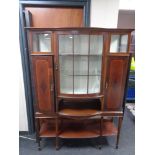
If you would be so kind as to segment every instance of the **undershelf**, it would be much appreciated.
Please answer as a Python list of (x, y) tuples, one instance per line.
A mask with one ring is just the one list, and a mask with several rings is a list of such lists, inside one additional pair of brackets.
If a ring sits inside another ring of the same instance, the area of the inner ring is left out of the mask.
[(101, 111), (94, 109), (74, 109), (68, 108), (70, 109), (65, 108), (65, 109), (60, 110), (58, 114), (61, 116), (76, 117), (88, 117), (91, 116), (89, 117), (94, 116), (101, 114)]
[[(99, 137), (101, 132), (100, 131), (100, 119), (89, 119), (81, 121), (64, 119), (62, 123), (60, 124), (59, 125), (59, 132), (58, 137), (63, 138), (92, 138)], [(40, 136), (41, 137), (56, 137), (56, 135), (55, 124), (46, 122), (41, 125)], [(117, 135), (117, 129), (112, 121), (104, 120), (102, 124), (102, 136), (112, 136)]]
[(56, 135), (55, 124), (53, 123), (46, 122), (41, 124), (40, 133), (39, 132), (40, 136), (41, 137), (56, 137)]

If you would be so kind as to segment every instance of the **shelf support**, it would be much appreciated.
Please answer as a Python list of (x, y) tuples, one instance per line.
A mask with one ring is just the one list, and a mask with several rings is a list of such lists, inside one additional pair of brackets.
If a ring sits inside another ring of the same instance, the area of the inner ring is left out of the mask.
[(100, 97), (101, 107), (101, 111), (105, 110), (104, 109), (104, 97)]

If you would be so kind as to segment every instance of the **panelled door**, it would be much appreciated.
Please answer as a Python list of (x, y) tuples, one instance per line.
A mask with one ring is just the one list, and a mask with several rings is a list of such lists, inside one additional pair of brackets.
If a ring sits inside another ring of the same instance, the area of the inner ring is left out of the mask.
[(105, 106), (106, 110), (120, 110), (122, 107), (124, 95), (124, 90), (126, 82), (129, 59), (129, 56), (108, 56), (107, 70), (106, 77), (106, 81), (105, 102)]
[(35, 97), (35, 101), (37, 108), (40, 112), (54, 112), (54, 87), (53, 70), (53, 56), (36, 56), (36, 55), (31, 57), (32, 65), (32, 69), (33, 75), (32, 73), (34, 83)]

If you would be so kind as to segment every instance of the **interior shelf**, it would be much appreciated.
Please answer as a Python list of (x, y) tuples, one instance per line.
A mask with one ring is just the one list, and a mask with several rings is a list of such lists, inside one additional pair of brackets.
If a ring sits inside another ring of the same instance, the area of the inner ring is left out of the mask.
[[(61, 129), (62, 129), (60, 133), (59, 132), (59, 137), (64, 138), (92, 138), (99, 137), (100, 135), (100, 119), (91, 119), (87, 120), (79, 121), (68, 120), (63, 122)], [(117, 135), (117, 129), (113, 123), (114, 122), (107, 121), (103, 121), (102, 132), (102, 136), (110, 136)]]
[(59, 111), (59, 115), (63, 116), (76, 117), (84, 117), (95, 116), (101, 114), (101, 111), (94, 109), (77, 109), (65, 108), (67, 109), (63, 109)]
[(62, 129), (59, 134), (59, 137), (64, 138), (92, 138), (99, 137), (100, 135), (100, 124), (96, 122), (93, 121), (95, 120), (87, 121), (89, 120), (84, 120), (80, 122), (81, 121), (64, 120), (64, 121), (61, 128)]

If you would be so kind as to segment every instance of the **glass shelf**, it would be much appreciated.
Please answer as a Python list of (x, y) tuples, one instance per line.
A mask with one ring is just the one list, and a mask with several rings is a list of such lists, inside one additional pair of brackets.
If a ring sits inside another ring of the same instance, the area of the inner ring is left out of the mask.
[(60, 93), (67, 94), (87, 94), (98, 93), (100, 92), (101, 70), (102, 61), (103, 41), (103, 36), (101, 35), (59, 35), (59, 54), (60, 76)]

